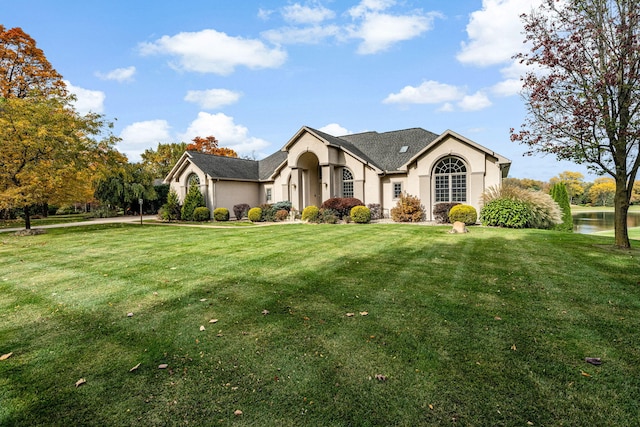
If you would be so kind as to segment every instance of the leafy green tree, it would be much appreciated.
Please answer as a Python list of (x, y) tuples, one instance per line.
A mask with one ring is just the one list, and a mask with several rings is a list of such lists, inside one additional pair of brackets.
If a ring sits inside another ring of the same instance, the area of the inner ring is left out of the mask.
[(141, 155), (143, 167), (150, 173), (153, 178), (158, 179), (162, 179), (166, 177), (177, 162), (187, 149), (187, 143), (182, 142), (180, 143), (173, 143), (165, 144), (159, 143), (156, 150), (150, 149), (146, 149)]
[(203, 195), (198, 185), (194, 184), (190, 185), (181, 210), (181, 220), (192, 221), (193, 217), (194, 210), (198, 207), (205, 207), (205, 203)]
[(559, 230), (566, 231), (573, 231), (573, 222), (569, 197), (566, 186), (564, 182), (558, 182), (553, 185), (551, 191), (551, 195), (553, 199), (559, 206), (562, 212), (562, 223), (556, 225), (555, 228)]
[(640, 6), (637, 0), (543, 0), (540, 7), (523, 16), (526, 40), (531, 50), (516, 56), (521, 62), (533, 68), (524, 78), (523, 93), (527, 110), (527, 119), (519, 132), (512, 131), (511, 139), (527, 145), (535, 152), (555, 154), (558, 159), (570, 160), (585, 165), (599, 174), (609, 175), (614, 180), (615, 232), (615, 245), (619, 248), (630, 248), (627, 219), (633, 185), (640, 167), (640, 72)]
[(127, 163), (112, 170), (96, 182), (95, 197), (104, 204), (119, 208), (125, 211), (129, 210), (135, 212), (138, 210), (138, 200), (141, 198), (146, 201), (156, 200), (157, 194), (153, 182), (153, 177), (143, 168), (141, 164), (131, 164)]

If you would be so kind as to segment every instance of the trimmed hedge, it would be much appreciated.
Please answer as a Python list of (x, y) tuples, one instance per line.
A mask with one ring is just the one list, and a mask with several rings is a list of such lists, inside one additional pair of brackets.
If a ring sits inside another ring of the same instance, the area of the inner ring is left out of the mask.
[(314, 222), (318, 221), (319, 211), (318, 207), (312, 205), (304, 208), (303, 212), (301, 217), (302, 221)]
[(198, 207), (194, 210), (193, 215), (193, 220), (199, 222), (209, 221), (210, 219), (210, 212), (209, 208), (205, 207)]
[(531, 221), (533, 215), (529, 206), (526, 202), (505, 198), (492, 200), (481, 209), (481, 221), (484, 226), (494, 226), (510, 228), (526, 228)]
[(213, 216), (216, 221), (228, 221), (230, 216), (229, 211), (227, 208), (222, 207), (214, 209)]
[(249, 210), (247, 214), (249, 221), (255, 222), (259, 222), (261, 220), (262, 214), (262, 209), (259, 207), (254, 207)]
[(331, 198), (324, 201), (321, 206), (322, 209), (330, 209), (336, 212), (336, 213), (340, 219), (349, 216), (351, 209), (356, 206), (364, 206), (363, 202), (356, 198), (341, 198), (337, 197), (335, 198)]
[(478, 215), (476, 210), (473, 206), (461, 204), (451, 207), (449, 214), (449, 221), (452, 223), (459, 221), (465, 223), (465, 225), (472, 225), (476, 224)]
[(358, 223), (369, 223), (371, 219), (371, 211), (368, 207), (364, 206), (354, 206), (350, 212), (350, 217), (353, 222)]

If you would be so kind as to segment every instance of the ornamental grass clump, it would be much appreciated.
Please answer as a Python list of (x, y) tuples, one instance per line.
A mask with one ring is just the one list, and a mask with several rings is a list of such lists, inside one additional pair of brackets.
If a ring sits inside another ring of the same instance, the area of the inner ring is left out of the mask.
[(483, 205), (480, 214), (482, 225), (489, 225), (513, 228), (532, 228), (549, 229), (562, 222), (560, 207), (549, 195), (539, 191), (534, 191), (510, 185), (487, 188), (481, 198)]

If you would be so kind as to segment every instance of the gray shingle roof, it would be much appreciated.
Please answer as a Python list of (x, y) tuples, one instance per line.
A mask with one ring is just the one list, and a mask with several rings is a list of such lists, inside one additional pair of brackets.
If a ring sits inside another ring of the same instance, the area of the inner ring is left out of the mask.
[(269, 156), (263, 159), (258, 162), (259, 172), (259, 176), (260, 180), (268, 180), (271, 176), (281, 164), (287, 160), (288, 154), (284, 151), (280, 150)]
[(259, 162), (252, 160), (219, 156), (193, 151), (189, 151), (191, 162), (205, 173), (214, 178), (235, 179), (242, 180), (257, 181), (260, 179), (259, 172)]

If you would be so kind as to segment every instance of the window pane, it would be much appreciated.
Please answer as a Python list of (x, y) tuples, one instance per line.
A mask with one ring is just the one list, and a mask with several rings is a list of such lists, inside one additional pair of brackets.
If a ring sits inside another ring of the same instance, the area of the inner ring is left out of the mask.
[(402, 183), (394, 183), (393, 186), (393, 198), (396, 199), (401, 197), (402, 193)]
[(354, 197), (354, 191), (353, 176), (351, 172), (347, 168), (343, 168), (342, 173), (343, 180), (342, 183), (342, 197)]

